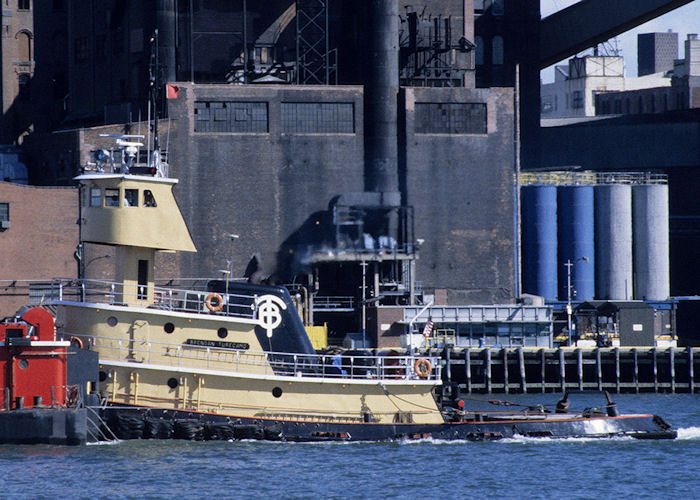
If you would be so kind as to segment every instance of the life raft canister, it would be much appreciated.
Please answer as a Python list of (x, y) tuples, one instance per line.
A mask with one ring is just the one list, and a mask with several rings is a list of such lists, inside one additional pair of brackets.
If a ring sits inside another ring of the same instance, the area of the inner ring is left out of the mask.
[(432, 366), (429, 360), (425, 358), (419, 358), (414, 365), (414, 371), (419, 377), (424, 379), (429, 377), (432, 370)]
[(211, 293), (206, 297), (205, 302), (206, 307), (212, 312), (220, 311), (223, 307), (223, 298), (220, 294), (216, 293)]

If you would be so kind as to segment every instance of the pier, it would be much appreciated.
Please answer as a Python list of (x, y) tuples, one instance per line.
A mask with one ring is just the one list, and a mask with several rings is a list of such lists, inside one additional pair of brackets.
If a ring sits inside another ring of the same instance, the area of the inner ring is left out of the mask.
[(700, 367), (700, 348), (617, 347), (613, 348), (518, 348), (447, 348), (442, 351), (444, 365), (443, 376), (446, 392), (452, 390), (461, 394), (484, 393), (529, 393), (562, 392), (566, 390), (605, 390), (615, 393), (699, 393), (700, 381), (696, 380), (695, 373)]

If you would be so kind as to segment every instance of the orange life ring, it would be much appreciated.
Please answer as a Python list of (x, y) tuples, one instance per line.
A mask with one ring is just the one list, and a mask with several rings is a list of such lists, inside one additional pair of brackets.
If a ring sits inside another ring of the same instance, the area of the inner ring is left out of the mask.
[(222, 309), (224, 304), (223, 302), (223, 298), (220, 294), (216, 293), (212, 293), (206, 297), (205, 302), (206, 307), (212, 312), (216, 312)]
[(430, 373), (431, 375), (432, 367), (431, 362), (425, 358), (419, 358), (414, 365), (414, 371), (419, 377), (424, 379), (429, 377)]

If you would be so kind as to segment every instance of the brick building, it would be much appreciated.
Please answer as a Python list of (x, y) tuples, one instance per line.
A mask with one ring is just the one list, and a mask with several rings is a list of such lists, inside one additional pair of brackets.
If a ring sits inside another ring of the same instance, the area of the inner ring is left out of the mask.
[[(66, 187), (37, 187), (0, 182), (0, 220), (2, 224), (0, 231), (0, 245), (2, 252), (0, 263), (0, 315), (5, 316), (12, 314), (21, 306), (28, 302), (30, 284), (58, 277), (77, 278), (78, 266), (73, 254), (78, 244), (78, 200), (77, 189)], [(36, 301), (40, 300), (40, 292), (36, 292)]]

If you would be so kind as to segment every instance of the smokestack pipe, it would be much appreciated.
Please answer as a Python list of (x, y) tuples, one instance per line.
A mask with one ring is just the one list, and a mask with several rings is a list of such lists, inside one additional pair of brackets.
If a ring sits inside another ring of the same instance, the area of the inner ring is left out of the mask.
[(175, 46), (175, 25), (176, 21), (175, 0), (157, 0), (156, 5), (156, 25), (158, 29), (159, 37), (159, 52), (158, 56), (163, 69), (162, 77), (165, 83), (176, 81)]
[(397, 155), (398, 147), (397, 124), (397, 101), (399, 82), (398, 39), (399, 21), (397, 0), (371, 0), (367, 2), (368, 10), (369, 61), (364, 95), (365, 109), (365, 191), (398, 193), (398, 176)]

